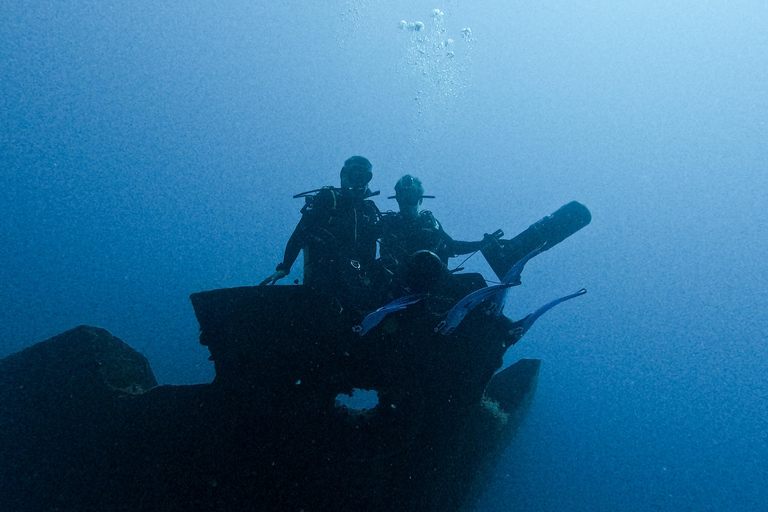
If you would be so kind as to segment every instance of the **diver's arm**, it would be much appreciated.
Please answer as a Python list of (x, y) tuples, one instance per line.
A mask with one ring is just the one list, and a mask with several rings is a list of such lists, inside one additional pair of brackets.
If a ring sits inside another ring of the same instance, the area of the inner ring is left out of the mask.
[(267, 285), (272, 284), (288, 275), (293, 264), (296, 260), (302, 248), (302, 241), (307, 228), (308, 221), (307, 216), (303, 216), (289, 239), (285, 250), (283, 260), (276, 266), (276, 271), (260, 283), (260, 285)]
[(276, 271), (283, 271), (288, 274), (293, 264), (297, 259), (302, 247), (303, 235), (306, 227), (301, 224), (305, 224), (305, 217), (303, 217), (287, 242), (283, 259), (276, 267)]
[(449, 254), (452, 257), (471, 253), (482, 249), (489, 241), (490, 235), (485, 235), (481, 241), (459, 241), (455, 240), (446, 233), (440, 224), (439, 228), (441, 236)]
[(483, 248), (487, 242), (484, 240), (471, 242), (467, 241), (456, 241), (451, 239), (447, 244), (450, 252), (454, 256), (468, 254), (479, 250)]

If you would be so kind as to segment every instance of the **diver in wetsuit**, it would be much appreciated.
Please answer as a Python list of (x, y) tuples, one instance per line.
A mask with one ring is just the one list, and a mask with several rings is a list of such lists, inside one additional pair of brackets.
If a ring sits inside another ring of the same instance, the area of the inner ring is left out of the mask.
[(300, 251), (304, 250), (304, 275), (303, 284), (333, 295), (343, 303), (352, 301), (360, 289), (370, 288), (376, 253), (376, 242), (379, 236), (378, 224), (380, 212), (374, 202), (368, 198), (377, 194), (370, 191), (368, 184), (372, 178), (372, 166), (365, 157), (354, 156), (346, 160), (340, 174), (341, 188), (327, 187), (294, 197), (306, 197), (306, 205), (301, 209), (302, 217), (287, 244), (283, 259), (277, 266), (275, 272), (260, 284), (273, 284), (288, 274)]
[(429, 210), (418, 210), (424, 198), (434, 198), (425, 194), (420, 179), (406, 174), (395, 185), (395, 196), (389, 197), (397, 200), (400, 212), (384, 214), (381, 221), (382, 231), (380, 243), (380, 256), (382, 265), (393, 273), (398, 273), (418, 251), (429, 251), (437, 256), (446, 267), (450, 257), (466, 254), (482, 249), (490, 235), (486, 235), (483, 240), (474, 242), (458, 241), (448, 235), (434, 216)]

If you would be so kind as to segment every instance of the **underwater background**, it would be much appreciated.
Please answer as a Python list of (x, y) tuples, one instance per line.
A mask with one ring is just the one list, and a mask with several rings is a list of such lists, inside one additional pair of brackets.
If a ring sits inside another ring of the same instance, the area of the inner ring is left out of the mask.
[[(506, 355), (506, 365), (524, 357), (543, 359), (539, 387), (529, 414), (478, 506), (480, 511), (759, 510), (768, 500), (768, 222), (768, 4), (755, 0), (500, 1), (344, 0), (294, 1), (9, 0), (0, 14), (0, 358), (83, 323), (103, 327), (148, 357), (159, 382), (170, 385), (209, 382), (214, 374), (187, 296), (197, 291), (257, 284), (274, 270), (303, 205), (293, 194), (337, 183), (343, 160), (358, 153), (372, 160), (378, 207), (394, 210), (393, 185), (405, 172), (418, 176), (434, 199), (424, 201), (454, 238), (473, 241), (501, 227), (510, 238), (573, 199), (584, 203), (594, 215), (591, 225), (527, 264), (522, 285), (509, 292), (506, 314), (515, 320), (549, 300), (585, 287), (589, 293), (550, 312)], [(479, 254), (466, 262), (466, 269), (494, 277)], [(284, 284), (302, 276), (299, 262)]]

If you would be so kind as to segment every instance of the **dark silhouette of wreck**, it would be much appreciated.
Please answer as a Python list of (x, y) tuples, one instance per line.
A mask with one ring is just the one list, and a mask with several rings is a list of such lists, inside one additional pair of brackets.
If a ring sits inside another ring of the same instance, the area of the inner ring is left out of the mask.
[[(536, 387), (540, 361), (522, 360), (498, 373), (505, 351), (522, 336), (511, 320), (478, 307), (448, 336), (434, 329), (449, 309), (466, 294), (487, 285), (479, 274), (459, 274), (434, 289), (424, 300), (390, 315), (363, 337), (351, 328), (361, 320), (315, 290), (299, 286), (243, 287), (199, 293), (191, 297), (201, 329), (200, 341), (210, 349), (217, 376), (211, 384), (158, 387), (146, 358), (104, 330), (83, 325), (0, 360), (0, 502), (9, 511), (446, 511), (471, 509), (485, 481), (519, 424)], [(372, 409), (353, 409), (340, 405), (336, 398), (355, 389), (375, 390), (379, 401)], [(525, 244), (540, 247), (540, 237), (556, 239), (539, 228), (543, 234)]]

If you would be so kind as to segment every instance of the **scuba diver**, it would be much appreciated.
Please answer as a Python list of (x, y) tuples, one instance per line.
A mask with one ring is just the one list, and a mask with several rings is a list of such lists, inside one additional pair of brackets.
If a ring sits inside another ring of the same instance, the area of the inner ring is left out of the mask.
[(300, 251), (304, 251), (304, 284), (335, 296), (342, 303), (349, 303), (361, 288), (370, 288), (376, 253), (376, 243), (379, 236), (378, 222), (381, 213), (371, 198), (379, 193), (370, 191), (368, 184), (372, 178), (372, 165), (365, 157), (353, 156), (345, 161), (340, 173), (341, 188), (330, 186), (296, 195), (295, 198), (304, 197), (306, 202), (301, 211), (302, 217), (287, 243), (283, 259), (277, 266), (275, 272), (263, 281), (261, 285), (273, 284), (288, 274)]
[(388, 198), (397, 200), (400, 212), (384, 214), (381, 221), (382, 231), (380, 246), (380, 257), (382, 265), (390, 271), (396, 274), (420, 251), (428, 251), (436, 255), (446, 268), (450, 257), (471, 253), (482, 249), (492, 235), (485, 235), (483, 240), (474, 242), (458, 241), (449, 236), (429, 210), (418, 210), (424, 198), (434, 198), (434, 196), (424, 195), (424, 190), (420, 179), (406, 174), (395, 184), (395, 195)]

